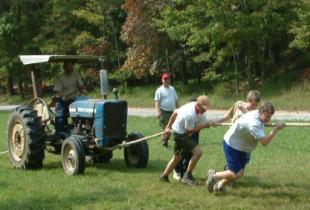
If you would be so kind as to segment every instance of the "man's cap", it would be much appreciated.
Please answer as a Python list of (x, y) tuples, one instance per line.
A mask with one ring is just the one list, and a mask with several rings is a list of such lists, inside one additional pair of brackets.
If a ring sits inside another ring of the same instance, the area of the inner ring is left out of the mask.
[(207, 96), (206, 95), (202, 95), (197, 98), (197, 103), (201, 106), (206, 110), (208, 108), (209, 104), (209, 100)]
[(163, 73), (162, 75), (162, 79), (169, 79), (170, 78), (170, 74), (168, 73)]

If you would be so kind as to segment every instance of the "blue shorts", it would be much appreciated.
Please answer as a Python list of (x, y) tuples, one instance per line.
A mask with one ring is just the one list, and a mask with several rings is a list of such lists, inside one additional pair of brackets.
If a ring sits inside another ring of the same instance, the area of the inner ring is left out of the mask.
[(223, 146), (227, 164), (227, 168), (235, 173), (239, 172), (240, 170), (245, 168), (246, 164), (249, 162), (250, 158), (250, 153), (239, 151), (235, 149), (230, 146), (224, 141)]

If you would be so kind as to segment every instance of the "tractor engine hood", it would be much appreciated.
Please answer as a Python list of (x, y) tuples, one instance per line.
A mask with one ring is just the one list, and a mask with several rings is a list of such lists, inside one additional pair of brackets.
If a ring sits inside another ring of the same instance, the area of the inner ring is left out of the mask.
[(104, 101), (97, 99), (89, 99), (87, 100), (79, 100), (72, 103), (71, 103), (69, 107), (70, 117), (75, 118), (79, 117), (84, 118), (93, 118), (96, 113), (96, 109), (95, 108), (97, 103), (100, 103)]

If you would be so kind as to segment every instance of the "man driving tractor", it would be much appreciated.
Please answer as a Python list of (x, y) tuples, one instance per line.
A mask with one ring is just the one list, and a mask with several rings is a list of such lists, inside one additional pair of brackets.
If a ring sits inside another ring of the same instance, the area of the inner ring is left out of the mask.
[(78, 96), (82, 93), (86, 94), (86, 90), (85, 90), (83, 82), (79, 73), (74, 71), (74, 66), (75, 62), (73, 60), (69, 60), (64, 62), (64, 73), (60, 77), (56, 79), (53, 90), (57, 92), (58, 95), (55, 107), (55, 125), (56, 135), (61, 136), (61, 132), (65, 132), (65, 128), (68, 124), (69, 106), (75, 99)]

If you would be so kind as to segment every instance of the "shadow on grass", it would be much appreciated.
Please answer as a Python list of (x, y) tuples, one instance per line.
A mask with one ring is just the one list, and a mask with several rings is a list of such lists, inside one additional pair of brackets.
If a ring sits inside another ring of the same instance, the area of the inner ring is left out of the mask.
[(131, 172), (131, 171), (135, 173), (143, 172), (144, 173), (146, 171), (152, 173), (157, 173), (163, 171), (164, 168), (168, 162), (168, 159), (167, 161), (161, 160), (149, 160), (147, 165), (146, 168), (128, 168), (126, 164), (124, 159), (110, 159), (112, 160), (108, 163), (104, 164), (93, 163), (89, 163), (88, 162), (87, 167), (93, 167), (99, 169), (116, 171), (125, 172)]
[(61, 194), (56, 195), (54, 194), (50, 195), (50, 194), (33, 195), (29, 195), (23, 200), (16, 198), (12, 197), (12, 198), (6, 200), (2, 200), (0, 204), (0, 209), (44, 209), (48, 210), (61, 209), (76, 209), (83, 208), (83, 206), (92, 205), (101, 201), (103, 201), (106, 203), (115, 203), (125, 201), (128, 197), (129, 193), (127, 189), (119, 187), (115, 188), (108, 187), (110, 188), (99, 191), (73, 194), (71, 193), (65, 195)]
[[(95, 168), (99, 170), (106, 170), (123, 172), (130, 173), (145, 173), (146, 171), (150, 173), (158, 173), (162, 171), (168, 162), (169, 160), (163, 161), (165, 160), (149, 160), (146, 168), (128, 168), (126, 164), (124, 159), (113, 159), (113, 157), (109, 163), (101, 163), (103, 164), (98, 163), (94, 163), (90, 162), (86, 163), (85, 169), (85, 173), (88, 175), (96, 175), (93, 173), (89, 174), (91, 173), (86, 169), (89, 168)], [(62, 168), (61, 161), (54, 161), (56, 162), (52, 162), (44, 163), (43, 168), (45, 170), (53, 170), (58, 168), (60, 169)]]
[(0, 187), (3, 188), (9, 186), (7, 182), (1, 181), (0, 182)]
[[(306, 199), (310, 196), (310, 192), (308, 189), (310, 188), (310, 184), (299, 184), (290, 182), (282, 184), (279, 184), (275, 182), (273, 183), (267, 182), (262, 179), (258, 177), (250, 176), (249, 176), (242, 177), (242, 180), (238, 181), (235, 189), (243, 189), (245, 188), (247, 190), (243, 191), (237, 192), (238, 195), (242, 197), (257, 197), (258, 193), (257, 188), (263, 189), (264, 193), (259, 193), (259, 197), (266, 198), (270, 198), (270, 196), (283, 199), (287, 199), (294, 200), (298, 198), (299, 199)], [(249, 189), (252, 188), (253, 190)]]
[(56, 161), (54, 162), (44, 163), (43, 165), (43, 169), (48, 170), (49, 170), (57, 168), (61, 168), (62, 167), (61, 162), (62, 161)]

